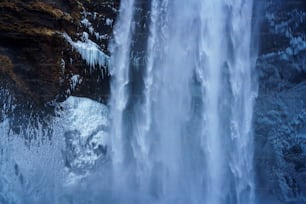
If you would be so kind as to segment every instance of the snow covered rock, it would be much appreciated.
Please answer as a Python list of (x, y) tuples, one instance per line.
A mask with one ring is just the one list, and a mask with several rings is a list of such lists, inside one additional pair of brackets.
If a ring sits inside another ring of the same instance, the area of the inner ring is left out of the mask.
[(69, 97), (66, 101), (62, 103), (62, 111), (60, 115), (60, 120), (62, 124), (63, 135), (65, 142), (65, 146), (63, 153), (66, 168), (69, 173), (75, 175), (86, 175), (91, 168), (99, 161), (105, 161), (108, 159), (109, 141), (108, 129), (109, 125), (108, 112), (108, 107), (102, 104), (86, 98), (76, 97)]

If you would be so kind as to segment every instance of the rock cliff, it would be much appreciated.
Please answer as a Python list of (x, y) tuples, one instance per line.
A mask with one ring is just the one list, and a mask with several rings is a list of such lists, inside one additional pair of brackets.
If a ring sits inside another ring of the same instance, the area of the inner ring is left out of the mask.
[(263, 16), (261, 24), (259, 58), (258, 56), (257, 65), (259, 92), (254, 112), (255, 144), (255, 159), (257, 178), (257, 192), (259, 196), (266, 198), (260, 202), (271, 203), (306, 203), (306, 59), (306, 3), (302, 0), (289, 1), (277, 0), (263, 2), (262, 11)]
[[(4, 119), (4, 115), (10, 118), (10, 127), (16, 133), (21, 133), (29, 141), (39, 136), (37, 134), (27, 133), (28, 125), (36, 127), (40, 124), (43, 129), (50, 131), (47, 127), (56, 109), (61, 109), (57, 102), (63, 101), (71, 95), (88, 97), (100, 102), (105, 102), (109, 94), (109, 75), (107, 71), (107, 59), (108, 55), (107, 46), (112, 34), (112, 30), (119, 7), (119, 0), (12, 0), (1, 0), (0, 5), (0, 105), (2, 108), (0, 112), (0, 122)], [(104, 63), (96, 59), (101, 56), (105, 58)], [(84, 56), (86, 49), (92, 55)]]
[[(82, 57), (63, 36), (64, 32), (74, 41), (80, 40), (82, 43), (82, 36), (84, 32), (88, 33), (88, 39), (97, 44), (99, 50), (107, 54), (107, 44), (112, 32), (112, 28), (117, 12), (118, 2), (111, 0), (98, 0), (94, 1), (86, 0), (58, 0), (54, 1), (46, 0), (5, 0), (0, 2), (0, 70), (1, 80), (10, 83), (10, 87), (15, 93), (19, 100), (35, 102), (36, 105), (41, 105), (54, 100), (63, 100), (72, 94), (86, 96), (100, 101), (105, 99), (105, 95), (109, 94), (108, 77), (107, 73), (101, 75), (101, 68), (94, 69), (91, 73), (87, 70), (89, 66)], [(98, 85), (91, 86), (93, 82)]]

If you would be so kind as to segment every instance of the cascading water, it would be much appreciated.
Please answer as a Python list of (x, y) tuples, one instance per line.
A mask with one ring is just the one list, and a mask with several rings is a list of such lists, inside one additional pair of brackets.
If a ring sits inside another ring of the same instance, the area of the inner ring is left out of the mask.
[(138, 0), (122, 0), (119, 18), (114, 33), (114, 41), (111, 46), (112, 97), (110, 102), (112, 119), (111, 143), (112, 149), (112, 191), (117, 203), (165, 203), (250, 204), (254, 202), (254, 185), (252, 167), (253, 153), (251, 128), (253, 103), (256, 95), (255, 81), (252, 77), (251, 34), (252, 0), (192, 0), (188, 1), (180, 0), (173, 1), (163, 0), (142, 1)]
[[(77, 204), (81, 203), (134, 204), (251, 204), (255, 202), (253, 174), (252, 115), (253, 104), (256, 93), (256, 80), (252, 75), (251, 32), (252, 0), (153, 0), (149, 1), (137, 0), (122, 0), (119, 18), (114, 31), (114, 38), (111, 44), (111, 59), (101, 51), (99, 46), (91, 41), (87, 33), (83, 32), (83, 41), (73, 41), (67, 34), (63, 34), (64, 38), (76, 49), (92, 68), (97, 64), (101, 67), (109, 64), (112, 80), (112, 95), (110, 101), (110, 122), (108, 106), (80, 97), (71, 97), (55, 106), (54, 115), (47, 117), (32, 110), (32, 105), (15, 103), (13, 94), (0, 86), (0, 96), (3, 107), (0, 113), (0, 135), (8, 136), (0, 141), (0, 173), (0, 203), (32, 204)], [(78, 75), (72, 78), (72, 88), (77, 83)], [(26, 111), (30, 112), (19, 118)]]

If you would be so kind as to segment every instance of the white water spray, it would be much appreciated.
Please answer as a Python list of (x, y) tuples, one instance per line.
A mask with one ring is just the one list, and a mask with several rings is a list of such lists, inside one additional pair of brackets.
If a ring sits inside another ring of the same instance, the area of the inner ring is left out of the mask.
[(253, 104), (256, 91), (252, 77), (251, 34), (252, 0), (230, 0), (200, 1), (196, 0), (184, 1), (153, 0), (148, 2), (134, 0), (122, 0), (119, 19), (115, 28), (111, 62), (112, 88), (111, 108), (112, 120), (112, 189), (123, 197), (116, 202), (129, 203), (163, 203), (250, 204), (254, 202), (253, 160), (252, 133), (251, 129)]

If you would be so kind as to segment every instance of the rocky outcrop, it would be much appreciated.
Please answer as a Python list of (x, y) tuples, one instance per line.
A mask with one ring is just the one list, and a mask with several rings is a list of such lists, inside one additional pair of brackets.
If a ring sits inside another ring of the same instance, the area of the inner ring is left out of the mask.
[[(117, 13), (118, 3), (112, 0), (97, 0), (93, 1), (87, 0), (58, 0), (54, 1), (44, 0), (31, 0), (27, 1), (21, 0), (5, 0), (0, 2), (0, 72), (1, 80), (11, 84), (10, 88), (15, 92), (15, 96), (24, 103), (26, 101), (34, 102), (37, 105), (42, 105), (54, 100), (63, 100), (70, 95), (80, 95), (85, 96), (99, 100), (104, 100), (109, 91), (108, 74), (101, 75), (101, 69), (96, 69), (89, 74), (88, 66), (81, 56), (63, 37), (63, 33), (67, 34), (75, 41), (80, 40), (84, 32), (88, 32), (90, 39), (97, 44), (100, 50), (107, 53), (107, 45), (110, 38), (115, 17)], [(80, 79), (75, 85), (75, 74)], [(91, 20), (92, 26), (88, 26)], [(91, 85), (95, 82), (95, 86)]]
[(262, 199), (259, 203), (306, 203), (306, 59), (306, 3), (302, 0), (291, 1), (273, 0), (271, 1), (263, 2), (264, 16), (261, 26), (259, 57), (257, 63), (257, 68), (259, 80), (259, 93), (254, 112), (255, 116), (254, 120), (255, 124), (255, 159), (257, 178), (257, 193)]
[(99, 61), (88, 62), (86, 56), (82, 55), (82, 49), (92, 49), (90, 59), (94, 59), (94, 54), (108, 55), (108, 42), (112, 34), (112, 30), (119, 7), (119, 0), (56, 0), (52, 1), (46, 0), (1, 0), (0, 6), (0, 106), (4, 108), (0, 112), (0, 122), (6, 117), (11, 118), (9, 122), (10, 128), (13, 132), (22, 135), (27, 143), (33, 139), (37, 139), (39, 134), (27, 131), (28, 127), (40, 127), (46, 130), (45, 136), (51, 136), (53, 131), (46, 127), (58, 109), (62, 109), (58, 102), (63, 101), (71, 95), (78, 96), (84, 96), (100, 102), (106, 102), (110, 91), (109, 84), (110, 78), (107, 71), (107, 63), (99, 64)]

